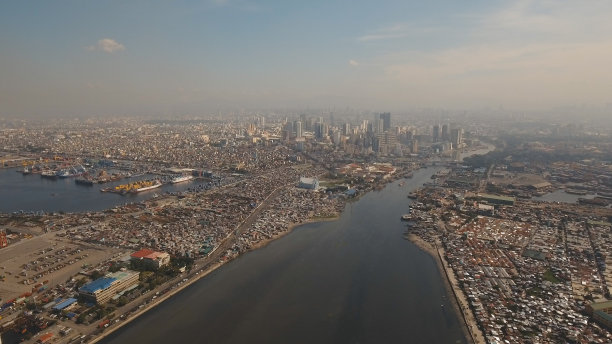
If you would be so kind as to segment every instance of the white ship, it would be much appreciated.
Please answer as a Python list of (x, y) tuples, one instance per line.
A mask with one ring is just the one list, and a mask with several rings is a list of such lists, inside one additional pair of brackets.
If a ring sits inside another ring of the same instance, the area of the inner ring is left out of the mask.
[(157, 188), (162, 186), (162, 183), (156, 180), (153, 184), (149, 186), (145, 186), (138, 188), (132, 190), (131, 192), (135, 193), (149, 190)]
[(179, 183), (187, 181), (192, 180), (194, 177), (190, 175), (186, 175), (182, 176), (179, 176), (172, 179), (171, 182), (173, 184)]

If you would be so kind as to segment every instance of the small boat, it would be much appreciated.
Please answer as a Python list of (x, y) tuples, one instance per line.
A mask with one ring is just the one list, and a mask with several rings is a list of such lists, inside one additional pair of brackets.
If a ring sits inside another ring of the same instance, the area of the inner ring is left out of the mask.
[(404, 221), (408, 221), (412, 220), (412, 216), (409, 214), (404, 214), (403, 216), (402, 214), (401, 220)]

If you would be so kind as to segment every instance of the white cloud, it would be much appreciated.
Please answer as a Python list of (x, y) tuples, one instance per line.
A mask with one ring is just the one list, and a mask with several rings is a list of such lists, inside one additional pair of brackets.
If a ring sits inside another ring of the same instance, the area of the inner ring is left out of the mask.
[(348, 61), (349, 65), (354, 66), (358, 66), (359, 64), (360, 63), (356, 61), (351, 59), (351, 60)]
[(117, 51), (121, 51), (126, 49), (124, 45), (119, 43), (113, 39), (107, 38), (106, 38), (98, 40), (97, 45), (94, 45), (87, 47), (87, 50), (92, 51), (103, 51), (109, 53), (113, 53)]

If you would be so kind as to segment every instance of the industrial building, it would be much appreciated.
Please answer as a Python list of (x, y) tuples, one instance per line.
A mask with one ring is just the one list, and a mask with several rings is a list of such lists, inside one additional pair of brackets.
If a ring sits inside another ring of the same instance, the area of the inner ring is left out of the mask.
[(53, 308), (53, 310), (58, 311), (67, 310), (74, 306), (74, 305), (77, 301), (77, 299), (73, 298), (69, 298), (65, 300), (56, 304)]
[(299, 182), (298, 187), (307, 189), (311, 189), (315, 190), (319, 188), (319, 182), (317, 178), (312, 178), (300, 177), (300, 181)]
[(127, 270), (129, 271), (119, 271), (114, 273), (110, 273), (103, 277), (82, 286), (79, 290), (79, 295), (86, 300), (101, 304), (105, 303), (109, 300), (116, 294), (139, 283), (139, 272)]
[(165, 265), (170, 264), (170, 255), (165, 252), (159, 252), (147, 249), (142, 249), (136, 252), (135, 252), (130, 255), (130, 259), (138, 264), (144, 264), (144, 267), (150, 268), (156, 270)]
[(514, 197), (501, 196), (488, 194), (480, 194), (479, 196), (480, 200), (484, 201), (490, 204), (510, 205), (514, 205), (514, 204), (516, 200)]

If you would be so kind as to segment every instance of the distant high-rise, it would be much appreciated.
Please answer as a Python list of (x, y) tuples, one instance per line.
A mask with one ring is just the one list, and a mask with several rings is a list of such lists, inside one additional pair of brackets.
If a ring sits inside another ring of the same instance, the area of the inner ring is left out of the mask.
[(338, 130), (333, 132), (333, 143), (336, 145), (340, 145), (340, 144), (342, 140), (342, 133)]
[(418, 153), (418, 140), (416, 138), (411, 141), (411, 153), (416, 154)]
[(435, 125), (433, 126), (432, 135), (432, 142), (434, 142), (435, 143), (440, 141), (440, 127), (439, 125)]
[(327, 137), (329, 129), (327, 124), (319, 122), (320, 123), (316, 123), (315, 128), (315, 135), (318, 139), (322, 139), (326, 137)]
[(384, 113), (381, 113), (379, 118), (382, 120), (382, 131), (388, 131), (391, 127), (391, 114), (388, 112)]
[(350, 135), (351, 127), (350, 123), (344, 123), (343, 134), (347, 136)]
[(283, 137), (286, 139), (288, 139), (293, 136), (293, 131), (294, 133), (293, 126), (293, 122), (289, 121), (284, 125), (283, 133), (284, 131)]
[(449, 128), (447, 124), (445, 124), (442, 126), (441, 137), (442, 141), (449, 141), (450, 137), (449, 136)]
[(454, 147), (458, 148), (462, 145), (463, 141), (463, 129), (461, 128), (454, 128), (451, 132), (451, 141)]
[(375, 121), (373, 128), (374, 126), (374, 131), (376, 134), (383, 133), (384, 131), (384, 122), (382, 118), (376, 118)]
[(301, 121), (296, 121), (294, 122), (294, 126), (295, 134), (296, 138), (299, 138), (303, 136), (302, 123)]

